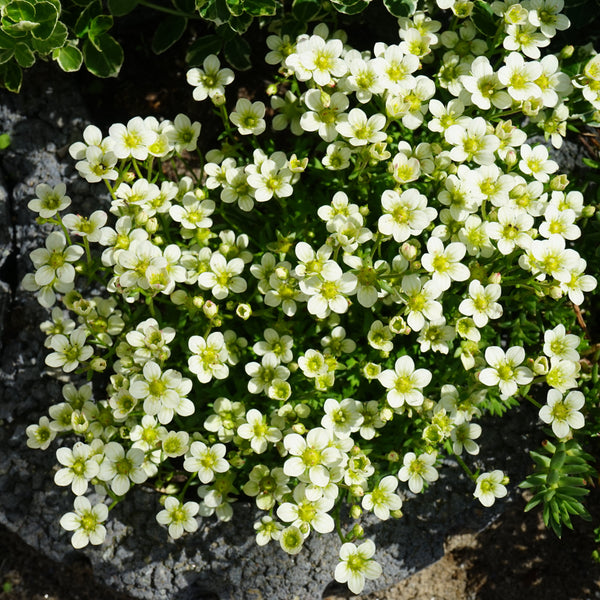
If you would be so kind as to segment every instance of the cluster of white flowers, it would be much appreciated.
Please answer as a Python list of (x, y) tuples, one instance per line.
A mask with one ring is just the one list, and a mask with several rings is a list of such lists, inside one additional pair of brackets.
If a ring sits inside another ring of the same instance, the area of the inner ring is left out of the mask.
[[(182, 114), (173, 121), (137, 118), (111, 127), (107, 137), (91, 125), (70, 149), (80, 175), (90, 182), (105, 181), (111, 194), (111, 206), (88, 217), (61, 213), (71, 205), (64, 186), (39, 186), (29, 205), (42, 219), (60, 226), (31, 257), (35, 270), (23, 282), (53, 314), (47, 324), (47, 366), (67, 373), (107, 371), (110, 383), (104, 392), (67, 384), (63, 389), (64, 400), (27, 430), (30, 447), (46, 448), (59, 435), (75, 433), (84, 440), (58, 449), (55, 482), (76, 494), (75, 509), (61, 520), (77, 547), (103, 541), (106, 505), (91, 506), (84, 496), (91, 486), (119, 502), (132, 486), (174, 468), (170, 459), (180, 458), (187, 485), (166, 498), (157, 518), (174, 538), (198, 528), (197, 517), (233, 518), (232, 503), (241, 491), (270, 513), (255, 524), (259, 545), (275, 539), (287, 553), (297, 553), (311, 532), (328, 533), (335, 529), (334, 510), (342, 497), (349, 497), (354, 517), (367, 510), (383, 520), (402, 514), (401, 481), (415, 495), (437, 480), (442, 453), (478, 455), (482, 428), (473, 421), (487, 410), (489, 399), (506, 403), (536, 381), (549, 385), (548, 401), (539, 414), (560, 439), (583, 426), (583, 395), (578, 391), (579, 339), (560, 325), (544, 331), (543, 349), (499, 335), (493, 323), (514, 312), (524, 286), (528, 297), (550, 305), (563, 296), (578, 306), (597, 283), (571, 243), (582, 234), (576, 222), (587, 214), (581, 192), (570, 190), (544, 145), (529, 145), (526, 131), (503, 117), (520, 112), (539, 124), (555, 146), (562, 144), (572, 84), (555, 55), (540, 56), (552, 36), (567, 26), (560, 1), (493, 2), (499, 19), (500, 49), (490, 49), (469, 19), (471, 2), (437, 1), (462, 19), (457, 30), (440, 32), (443, 24), (420, 12), (400, 20), (398, 45), (376, 44), (372, 53), (349, 48), (344, 35), (319, 24), (312, 35), (270, 37), (268, 59), (300, 92), (271, 96), (272, 128), (303, 136), (297, 154), (261, 149), (259, 139), (267, 127), (266, 104), (241, 97), (227, 118), (225, 88), (234, 78), (213, 55), (187, 74), (197, 100), (209, 98), (220, 108), (235, 142), (202, 154), (202, 166), (173, 182), (156, 171), (156, 162), (196, 154), (201, 125)], [(357, 547), (351, 532), (342, 547), (336, 577), (357, 593), (381, 572), (370, 540)], [(506, 493), (504, 473), (495, 471), (478, 476), (474, 495), (487, 507)], [(104, 283), (110, 298), (77, 292), (78, 276)], [(598, 61), (593, 58), (584, 71), (586, 99), (600, 79)], [(200, 502), (185, 501), (190, 485), (195, 486)], [(252, 138), (254, 151), (238, 150)]]

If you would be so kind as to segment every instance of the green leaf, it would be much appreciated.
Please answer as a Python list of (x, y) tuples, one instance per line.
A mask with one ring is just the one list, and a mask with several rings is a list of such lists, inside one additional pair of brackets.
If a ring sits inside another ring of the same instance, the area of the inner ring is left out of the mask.
[(117, 41), (111, 36), (105, 33), (96, 39), (96, 45), (92, 44), (90, 40), (86, 40), (83, 47), (83, 54), (85, 65), (90, 72), (99, 77), (117, 77), (123, 62), (123, 50)]
[(169, 15), (162, 20), (155, 33), (152, 42), (152, 50), (157, 54), (164, 52), (181, 38), (186, 29), (188, 20), (187, 18), (173, 15)]
[(48, 54), (54, 50), (63, 46), (67, 40), (68, 34), (67, 28), (60, 20), (56, 25), (50, 37), (44, 40), (38, 40), (33, 37), (32, 44), (35, 51), (42, 55)]
[(241, 37), (236, 37), (226, 43), (224, 47), (224, 55), (228, 62), (237, 70), (241, 71), (250, 69), (251, 65), (250, 59), (251, 49), (248, 43)]
[(321, 7), (321, 2), (318, 0), (294, 0), (292, 7), (292, 13), (295, 19), (303, 23), (306, 23), (312, 20), (319, 14)]
[(73, 28), (74, 33), (78, 37), (84, 37), (88, 31), (91, 23), (94, 18), (102, 14), (102, 6), (100, 0), (94, 0), (88, 4), (86, 8), (82, 11)]
[(108, 0), (108, 8), (114, 16), (123, 16), (129, 13), (135, 9), (139, 2), (139, 0)]
[(242, 2), (245, 12), (255, 17), (270, 16), (276, 15), (279, 4), (276, 0), (243, 0)]
[(53, 57), (58, 63), (62, 70), (66, 72), (72, 72), (80, 70), (83, 60), (83, 55), (79, 49), (73, 45), (69, 44), (61, 48), (57, 48), (53, 53)]
[(0, 66), (0, 84), (7, 88), (10, 92), (19, 93), (22, 83), (22, 70), (16, 62), (11, 61)]
[(240, 35), (246, 32), (252, 23), (253, 19), (252, 15), (243, 14), (238, 17), (231, 16), (228, 23), (230, 28)]
[(24, 42), (20, 42), (15, 46), (14, 53), (15, 58), (21, 67), (26, 68), (30, 68), (35, 62), (35, 56), (28, 45)]
[(34, 5), (26, 0), (14, 0), (5, 7), (3, 16), (6, 17), (16, 23), (27, 21), (37, 23), (35, 16), (35, 9)]
[(332, 0), (332, 4), (337, 11), (343, 14), (352, 15), (358, 14), (364, 10), (369, 4), (371, 0), (359, 0), (355, 2), (351, 2), (346, 0), (339, 2)]
[(10, 135), (5, 133), (0, 135), (0, 150), (4, 150), (10, 146), (11, 140)]
[(226, 23), (229, 21), (231, 14), (228, 8), (226, 0), (210, 0), (197, 9), (203, 18), (212, 21)]
[(496, 34), (498, 23), (497, 19), (486, 2), (478, 1), (475, 6), (471, 18), (476, 28), (484, 35), (491, 38)]
[(389, 13), (396, 17), (407, 17), (412, 16), (415, 12), (417, 8), (417, 0), (383, 0), (384, 4), (387, 9)]
[(14, 49), (17, 42), (13, 37), (5, 33), (4, 31), (0, 30), (0, 49)]
[(12, 48), (10, 49), (0, 49), (0, 65), (1, 65), (7, 62), (13, 58), (15, 52)]
[(233, 16), (240, 16), (244, 11), (242, 4), (242, 0), (226, 0), (227, 7)]
[(32, 32), (33, 36), (38, 39), (47, 39), (53, 32), (58, 20), (58, 12), (54, 4), (48, 1), (37, 2), (35, 6), (35, 20), (40, 24)]
[(211, 34), (197, 39), (189, 48), (185, 60), (191, 66), (201, 66), (206, 57), (211, 54), (217, 54), (222, 50), (223, 41), (221, 37), (215, 34)]
[(102, 50), (97, 41), (97, 40), (103, 36), (106, 32), (110, 30), (113, 24), (113, 16), (101, 14), (94, 18), (90, 21), (87, 34), (90, 40), (98, 50)]

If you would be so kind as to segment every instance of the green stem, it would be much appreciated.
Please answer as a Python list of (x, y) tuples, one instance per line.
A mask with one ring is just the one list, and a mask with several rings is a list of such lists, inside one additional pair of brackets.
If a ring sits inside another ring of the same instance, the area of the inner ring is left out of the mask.
[(186, 17), (184, 18), (192, 19), (201, 20), (201, 16), (184, 12), (171, 8), (161, 6), (153, 3), (146, 0), (139, 0), (138, 4), (158, 11), (177, 16)]
[(475, 482), (476, 478), (472, 471), (470, 469), (459, 455), (455, 454), (455, 458), (458, 463), (469, 477), (471, 479)]

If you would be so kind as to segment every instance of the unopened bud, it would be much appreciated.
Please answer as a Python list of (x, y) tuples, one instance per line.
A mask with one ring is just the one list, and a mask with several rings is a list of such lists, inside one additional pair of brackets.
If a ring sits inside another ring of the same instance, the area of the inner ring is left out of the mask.
[(594, 215), (596, 211), (595, 207), (591, 205), (588, 205), (584, 207), (582, 211), (582, 215), (584, 218), (588, 218)]
[(194, 296), (192, 300), (192, 305), (198, 309), (204, 308), (203, 307), (205, 302), (203, 297), (199, 296)]
[(575, 49), (573, 45), (565, 45), (561, 50), (559, 54), (559, 58), (562, 60), (570, 58), (573, 54)]
[(307, 430), (304, 424), (302, 423), (295, 423), (292, 427), (293, 431), (298, 434), (303, 435)]
[(550, 297), (555, 300), (557, 300), (563, 297), (564, 293), (562, 289), (558, 286), (554, 286), (550, 288), (549, 293)]
[(488, 283), (493, 284), (501, 284), (502, 279), (502, 275), (498, 272), (493, 272), (488, 278)]
[(391, 517), (395, 519), (399, 519), (403, 517), (403, 513), (400, 508), (396, 510), (390, 512)]
[(269, 96), (274, 96), (278, 91), (278, 85), (274, 83), (269, 85), (268, 85), (266, 89), (266, 94)]
[(406, 260), (411, 261), (415, 259), (417, 255), (418, 250), (414, 243), (408, 242), (404, 242), (401, 246), (400, 250), (402, 255)]
[(90, 362), (90, 366), (93, 371), (98, 372), (103, 372), (106, 368), (107, 364), (106, 360), (100, 357), (96, 357)]
[(211, 100), (216, 107), (220, 106), (224, 104), (225, 104), (226, 99), (224, 94), (222, 93), (217, 92), (212, 95), (211, 96)]
[(353, 505), (350, 510), (350, 514), (351, 518), (355, 519), (359, 519), (362, 515), (363, 512), (360, 506), (356, 505)]
[(391, 451), (386, 455), (386, 459), (390, 462), (394, 463), (400, 461), (400, 457), (397, 451)]
[(553, 177), (550, 181), (550, 188), (554, 191), (561, 191), (565, 190), (569, 183), (568, 178), (566, 174), (561, 174)]
[(364, 496), (364, 489), (359, 485), (352, 485), (350, 489), (351, 494), (355, 497), (360, 498)]
[(183, 290), (175, 290), (169, 296), (172, 303), (176, 305), (182, 305), (186, 303), (188, 297), (187, 293)]
[(505, 159), (505, 164), (506, 162), (507, 166), (511, 167), (517, 164), (518, 160), (518, 158), (516, 152), (512, 149), (507, 152)]
[(279, 280), (283, 281), (287, 280), (289, 276), (289, 272), (287, 268), (279, 266), (273, 271)]
[(355, 524), (351, 530), (351, 534), (354, 539), (361, 539), (364, 535), (364, 528), (359, 524)]
[[(146, 230), (149, 234), (153, 234), (157, 232), (159, 227), (158, 221), (156, 217), (150, 217), (147, 221), (145, 225)], [(158, 239), (155, 236), (153, 243), (157, 245), (162, 245), (162, 238)]]
[(302, 403), (294, 407), (295, 412), (299, 418), (303, 419), (308, 417), (311, 411), (310, 406), (306, 404)]
[(546, 375), (549, 370), (549, 364), (547, 356), (541, 356), (533, 361), (533, 372), (537, 375)]
[(218, 311), (218, 307), (213, 301), (209, 300), (204, 302), (202, 309), (204, 313), (207, 318), (212, 319), (217, 315)]

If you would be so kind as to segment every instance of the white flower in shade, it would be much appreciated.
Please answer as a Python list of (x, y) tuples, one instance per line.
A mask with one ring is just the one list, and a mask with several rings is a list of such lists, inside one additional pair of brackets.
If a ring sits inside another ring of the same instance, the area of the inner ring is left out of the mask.
[(507, 87), (507, 90), (513, 100), (518, 102), (527, 100), (530, 98), (537, 98), (541, 96), (541, 91), (535, 82), (543, 72), (542, 65), (537, 61), (526, 62), (521, 54), (517, 52), (511, 52), (505, 59), (505, 65), (498, 70), (498, 77), (501, 83)]
[(188, 342), (188, 346), (193, 354), (188, 360), (188, 365), (190, 369), (198, 378), (201, 383), (208, 383), (213, 377), (216, 379), (225, 379), (229, 373), (229, 369), (226, 363), (228, 354), (223, 335), (221, 332), (212, 332), (206, 339), (201, 336), (192, 336)]
[(435, 453), (423, 453), (418, 456), (413, 452), (408, 452), (403, 459), (403, 466), (398, 473), (398, 479), (401, 481), (407, 481), (410, 491), (416, 494), (421, 492), (425, 481), (429, 483), (436, 481), (439, 476), (438, 472), (434, 466), (437, 457)]
[(544, 34), (538, 31), (536, 27), (529, 23), (523, 24), (507, 24), (505, 31), (505, 36), (503, 42), (503, 47), (507, 50), (513, 52), (520, 52), (526, 56), (533, 59), (539, 59), (541, 55), (540, 48), (549, 45), (550, 41)]
[(539, 29), (547, 38), (551, 38), (555, 36), (557, 31), (563, 31), (569, 28), (570, 22), (567, 16), (561, 13), (564, 7), (564, 0), (530, 0), (528, 18), (530, 23)]
[(569, 360), (563, 360), (556, 357), (550, 358), (550, 367), (545, 376), (547, 384), (556, 389), (562, 393), (564, 393), (569, 389), (577, 387), (577, 377), (579, 373), (579, 363)]
[(64, 372), (69, 373), (73, 371), (79, 366), (80, 362), (84, 362), (91, 358), (93, 354), (93, 348), (85, 344), (88, 333), (84, 328), (79, 328), (71, 332), (68, 337), (60, 333), (51, 337), (50, 347), (55, 351), (46, 356), (45, 363), (49, 366), (55, 368), (61, 368)]
[(546, 404), (540, 409), (539, 414), (541, 420), (547, 424), (551, 424), (553, 433), (559, 438), (564, 438), (568, 436), (572, 429), (581, 429), (584, 425), (584, 418), (580, 410), (585, 405), (585, 399), (583, 394), (578, 391), (570, 391), (564, 399), (560, 390), (554, 389), (548, 390)]
[(110, 483), (110, 487), (113, 492), (120, 496), (126, 494), (129, 490), (132, 483), (139, 484), (145, 482), (148, 476), (142, 466), (145, 457), (144, 452), (138, 448), (131, 448), (126, 452), (122, 445), (116, 442), (109, 442), (104, 447), (104, 459), (101, 464), (98, 476), (100, 480)]
[(348, 140), (351, 146), (363, 146), (381, 142), (385, 140), (387, 135), (383, 130), (386, 125), (386, 119), (385, 115), (378, 113), (368, 117), (365, 112), (358, 108), (353, 108), (345, 117), (341, 118), (336, 126), (337, 132)]
[(497, 346), (489, 346), (485, 352), (485, 358), (490, 367), (484, 368), (479, 374), (479, 379), (482, 384), (489, 386), (499, 386), (502, 397), (507, 398), (515, 395), (519, 385), (528, 385), (533, 379), (533, 373), (528, 367), (518, 366), (525, 360), (525, 350), (519, 346), (510, 347), (506, 352)]
[(450, 158), (454, 161), (458, 162), (473, 161), (480, 165), (491, 165), (494, 161), (494, 153), (499, 147), (500, 141), (496, 135), (487, 133), (487, 123), (482, 117), (468, 118), (465, 117), (461, 122), (450, 126), (444, 133), (445, 140), (454, 147), (450, 151)]
[(191, 152), (197, 149), (197, 143), (201, 128), (200, 122), (192, 122), (188, 116), (184, 114), (177, 114), (171, 128), (167, 129), (167, 134), (170, 145), (174, 147), (177, 152), (181, 153), (185, 151)]
[(359, 430), (364, 419), (362, 415), (359, 411), (360, 402), (347, 397), (340, 402), (332, 398), (328, 398), (325, 402), (323, 408), (325, 414), (321, 420), (322, 427), (333, 432), (336, 438), (341, 439), (349, 438), (351, 434)]
[(436, 300), (441, 295), (443, 291), (442, 287), (436, 284), (431, 280), (420, 278), (418, 275), (414, 274), (402, 278), (401, 288), (404, 295), (408, 313), (407, 316), (407, 324), (414, 331), (420, 331), (425, 325), (425, 319), (432, 321), (441, 319), (443, 310), (441, 303)]
[(281, 335), (274, 329), (268, 328), (263, 332), (264, 341), (256, 342), (252, 348), (255, 353), (259, 356), (265, 356), (272, 353), (278, 362), (288, 363), (292, 361), (293, 357), (292, 349), (293, 345), (293, 338), (288, 335)]
[(156, 516), (156, 519), (159, 524), (167, 526), (170, 537), (174, 539), (180, 538), (184, 532), (195, 532), (198, 528), (198, 522), (196, 516), (199, 510), (199, 503), (191, 501), (184, 503), (172, 496), (165, 498), (164, 507)]
[(74, 532), (71, 541), (74, 548), (79, 549), (84, 547), (89, 544), (96, 545), (102, 544), (106, 536), (106, 528), (102, 524), (108, 516), (108, 507), (104, 504), (99, 504), (92, 506), (89, 500), (83, 496), (78, 496), (74, 502), (74, 508), (75, 512), (69, 512), (62, 516), (60, 520), (60, 524), (63, 529)]
[(463, 447), (470, 455), (477, 455), (479, 452), (479, 446), (474, 440), (480, 437), (482, 430), (481, 426), (475, 423), (463, 422), (454, 428), (451, 433), (451, 437), (453, 452), (457, 455), (461, 454)]
[(335, 92), (330, 95), (318, 89), (314, 89), (306, 92), (302, 99), (309, 110), (303, 113), (300, 119), (300, 124), (303, 130), (308, 132), (317, 131), (320, 137), (327, 142), (331, 142), (337, 137), (338, 133), (336, 127), (349, 104), (349, 100), (347, 96), (340, 92)]
[(352, 593), (358, 594), (363, 590), (365, 583), (365, 579), (375, 580), (382, 574), (382, 569), (379, 563), (372, 558), (375, 552), (375, 545), (371, 540), (367, 540), (357, 547), (354, 543), (348, 542), (343, 544), (340, 549), (340, 561), (336, 567), (334, 575), (335, 580), (341, 583), (347, 583), (348, 587)]
[(28, 208), (33, 211), (39, 213), (40, 217), (47, 219), (54, 217), (56, 213), (68, 207), (71, 203), (71, 198), (66, 195), (66, 184), (60, 183), (53, 188), (46, 184), (41, 183), (35, 187), (36, 198), (28, 202)]
[(418, 337), (417, 341), (420, 345), (421, 352), (432, 351), (448, 354), (449, 350), (449, 343), (454, 338), (455, 334), (454, 327), (446, 324), (446, 320), (443, 316), (441, 319), (430, 321), (425, 324)]
[(410, 89), (414, 83), (414, 78), (412, 74), (420, 68), (420, 62), (417, 56), (404, 53), (398, 45), (391, 45), (386, 47), (384, 44), (376, 44), (375, 48), (376, 60), (376, 67), (384, 87), (392, 94), (400, 91), (400, 88), (406, 88)]
[(242, 491), (249, 496), (256, 497), (256, 503), (259, 508), (267, 511), (274, 507), (276, 501), (281, 500), (283, 496), (291, 491), (287, 484), (290, 481), (281, 468), (276, 467), (271, 470), (265, 465), (260, 464), (254, 466), (250, 473), (247, 483), (242, 486)]
[(275, 380), (282, 381), (287, 380), (290, 374), (289, 369), (281, 364), (275, 355), (271, 353), (267, 353), (262, 358), (261, 363), (255, 362), (246, 363), (245, 367), (245, 371), (251, 378), (248, 384), (248, 391), (253, 394), (267, 393), (268, 389)]
[(215, 99), (223, 96), (225, 92), (225, 86), (234, 81), (234, 74), (232, 70), (228, 68), (221, 69), (219, 60), (217, 56), (211, 54), (204, 59), (202, 69), (198, 68), (189, 69), (186, 75), (187, 81), (190, 85), (194, 86), (193, 95), (194, 100), (201, 101), (208, 97)]
[(396, 360), (393, 370), (389, 369), (382, 371), (378, 377), (379, 382), (388, 390), (386, 397), (389, 405), (393, 408), (397, 408), (402, 406), (406, 403), (410, 406), (420, 406), (423, 402), (423, 396), (422, 389), (431, 382), (432, 374), (428, 369), (415, 369), (414, 361), (408, 356), (402, 356)]
[(305, 438), (296, 433), (290, 433), (283, 438), (283, 445), (291, 456), (286, 459), (283, 468), (285, 474), (291, 477), (298, 477), (306, 473), (311, 483), (320, 486), (327, 486), (330, 480), (329, 468), (337, 465), (340, 460), (340, 453), (338, 449), (331, 445), (331, 433), (325, 429), (320, 427), (309, 430)]
[(300, 279), (308, 276), (320, 274), (323, 270), (324, 266), (328, 261), (333, 251), (330, 245), (323, 245), (315, 252), (311, 246), (305, 242), (298, 242), (295, 247), (295, 253), (300, 263), (295, 267), (294, 272)]
[(52, 428), (48, 417), (42, 416), (37, 424), (32, 424), (26, 427), (27, 445), (30, 448), (43, 450), (47, 449), (58, 433)]
[(351, 339), (346, 336), (346, 330), (340, 326), (336, 326), (331, 331), (331, 335), (324, 336), (321, 340), (321, 345), (323, 346), (325, 355), (330, 354), (337, 357), (345, 353), (352, 353), (356, 348), (356, 343)]
[(459, 306), (459, 310), (462, 314), (472, 317), (477, 327), (483, 327), (487, 324), (489, 319), (496, 319), (501, 317), (503, 313), (502, 306), (496, 302), (501, 294), (501, 286), (497, 284), (490, 284), (484, 287), (479, 280), (473, 280), (469, 285), (469, 298), (464, 299)]
[(452, 281), (464, 281), (468, 279), (470, 274), (469, 268), (461, 262), (466, 252), (466, 246), (460, 242), (453, 242), (444, 247), (442, 240), (437, 237), (430, 237), (427, 243), (427, 253), (423, 254), (421, 261), (424, 269), (432, 274), (432, 282), (442, 290), (447, 290), (450, 286)]
[(107, 220), (107, 213), (101, 210), (97, 210), (92, 213), (89, 218), (81, 215), (69, 214), (64, 215), (63, 220), (63, 224), (68, 228), (70, 232), (78, 236), (86, 238), (90, 242), (98, 242), (101, 238), (103, 234), (103, 227)]
[(258, 546), (264, 546), (272, 540), (276, 541), (280, 539), (281, 533), (283, 526), (271, 517), (267, 515), (262, 517), (260, 521), (254, 523), (254, 528), (256, 532), (256, 542)]
[(329, 144), (326, 151), (326, 155), (322, 160), (323, 166), (330, 170), (342, 170), (346, 168), (350, 165), (350, 158), (352, 154), (351, 148), (344, 142), (334, 142), (336, 143)]
[(380, 520), (387, 520), (390, 516), (390, 512), (399, 510), (402, 506), (402, 499), (395, 492), (398, 486), (398, 479), (393, 474), (382, 478), (376, 486), (362, 498), (362, 507), (366, 510), (372, 511)]
[(550, 358), (556, 358), (562, 360), (566, 360), (575, 362), (579, 360), (579, 354), (577, 350), (580, 342), (579, 336), (572, 334), (567, 334), (564, 324), (559, 324), (553, 329), (544, 331), (544, 341), (543, 352)]
[(224, 473), (229, 470), (229, 463), (224, 457), (226, 453), (226, 445), (219, 443), (209, 446), (200, 441), (194, 441), (190, 446), (185, 458), (183, 466), (185, 470), (191, 473), (197, 473), (199, 478), (202, 483), (206, 484), (212, 481), (217, 473)]
[(54, 231), (47, 236), (45, 243), (45, 248), (39, 248), (34, 250), (30, 253), (30, 257), (34, 265), (37, 270), (34, 276), (35, 282), (38, 286), (46, 286), (59, 282), (63, 284), (69, 284), (73, 282), (75, 277), (75, 269), (72, 263), (77, 261), (83, 254), (84, 250), (81, 246), (75, 245), (71, 245), (67, 246), (67, 241), (62, 232)]
[(265, 105), (262, 101), (252, 102), (246, 98), (240, 98), (237, 102), (234, 110), (230, 115), (230, 119), (234, 125), (238, 128), (238, 132), (242, 135), (259, 135), (265, 131), (266, 127), (266, 123), (264, 119), (265, 111)]
[(86, 149), (82, 159), (77, 162), (75, 166), (81, 177), (90, 183), (95, 183), (103, 180), (116, 180), (118, 177), (118, 173), (115, 167), (118, 159), (112, 151), (105, 151), (96, 146), (91, 146)]
[(109, 135), (113, 143), (112, 151), (115, 156), (120, 159), (125, 159), (131, 157), (142, 162), (148, 157), (149, 151), (149, 147), (156, 141), (157, 137), (156, 133), (149, 128), (141, 117), (134, 117), (128, 121), (127, 125), (119, 123), (113, 124), (109, 129)]
[(269, 426), (267, 422), (266, 416), (261, 414), (257, 409), (250, 409), (246, 415), (246, 423), (241, 424), (237, 430), (237, 434), (243, 439), (250, 440), (250, 445), (253, 451), (258, 454), (264, 453), (267, 450), (269, 443), (274, 444), (282, 439), (282, 433), (277, 427)]
[(277, 514), (278, 518), (300, 529), (300, 531), (307, 531), (307, 527), (320, 533), (329, 533), (334, 530), (335, 526), (334, 520), (327, 512), (333, 508), (335, 503), (334, 499), (323, 496), (319, 499), (315, 500), (311, 500), (305, 496), (305, 484), (299, 484), (294, 488), (293, 495), (294, 502), (285, 502), (280, 505), (277, 510)]
[(508, 93), (504, 90), (504, 86), (500, 81), (498, 77), (486, 56), (477, 56), (470, 65), (470, 75), (461, 76), (460, 80), (465, 89), (470, 95), (471, 102), (479, 108), (483, 110), (489, 110), (493, 104), (494, 108), (506, 109), (511, 106), (512, 101)]
[(416, 189), (412, 188), (399, 193), (393, 190), (386, 190), (382, 193), (381, 202), (383, 214), (378, 218), (378, 231), (384, 235), (392, 235), (395, 241), (399, 243), (406, 241), (409, 237), (421, 234), (430, 224), (437, 215), (436, 209), (427, 206), (427, 198)]
[(473, 496), (478, 499), (484, 507), (492, 506), (495, 502), (496, 498), (504, 498), (507, 494), (507, 490), (504, 484), (505, 480), (504, 473), (500, 470), (495, 470), (488, 473), (483, 473), (479, 475), (476, 481), (476, 488)]
[(371, 323), (367, 336), (367, 341), (371, 347), (384, 352), (391, 352), (393, 349), (393, 343), (392, 341), (394, 334), (388, 326), (383, 324), (381, 320), (376, 320)]
[(297, 554), (301, 551), (304, 541), (304, 536), (298, 527), (292, 525), (281, 530), (279, 536), (280, 547), (288, 554), (293, 555)]
[(78, 496), (84, 495), (88, 488), (88, 482), (98, 474), (100, 468), (98, 462), (89, 445), (81, 442), (76, 442), (72, 449), (65, 447), (59, 448), (56, 453), (57, 459), (63, 467), (56, 472), (54, 479), (55, 483), (60, 486), (64, 486), (71, 485), (72, 492)]
[(555, 161), (549, 160), (548, 149), (542, 145), (537, 145), (533, 148), (528, 144), (523, 144), (520, 149), (522, 159), (519, 162), (519, 168), (523, 174), (534, 176), (534, 178), (543, 183), (549, 181), (550, 175), (558, 170), (558, 165)]

